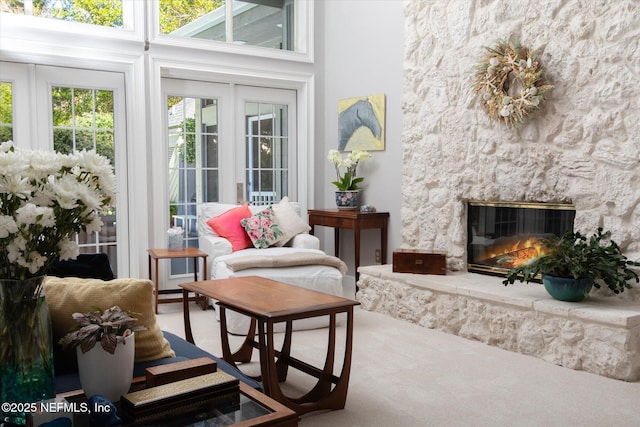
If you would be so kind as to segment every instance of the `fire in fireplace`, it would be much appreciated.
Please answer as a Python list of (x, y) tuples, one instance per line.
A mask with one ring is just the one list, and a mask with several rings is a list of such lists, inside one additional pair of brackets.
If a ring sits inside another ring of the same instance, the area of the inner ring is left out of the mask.
[(469, 201), (468, 206), (468, 242), (467, 246), (468, 258), (468, 270), (485, 274), (504, 275), (508, 270), (543, 254), (543, 250), (540, 239), (554, 235), (560, 236), (567, 231), (572, 231), (575, 215), (575, 207), (570, 204), (536, 203), (513, 203)]

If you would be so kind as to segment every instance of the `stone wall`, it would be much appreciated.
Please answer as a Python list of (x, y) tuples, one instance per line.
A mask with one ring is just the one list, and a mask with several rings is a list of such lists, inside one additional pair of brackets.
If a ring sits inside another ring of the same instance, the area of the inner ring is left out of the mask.
[[(613, 237), (631, 259), (640, 259), (640, 77), (640, 2), (633, 0), (608, 1), (601, 0), (413, 0), (405, 3), (405, 78), (404, 85), (402, 241), (404, 247), (447, 250), (449, 270), (466, 270), (466, 200), (561, 202), (574, 202), (577, 211), (574, 228), (590, 235), (599, 225), (613, 231)], [(470, 80), (475, 66), (485, 53), (484, 47), (514, 37), (536, 52), (546, 71), (547, 80), (555, 87), (544, 105), (521, 128), (513, 130), (498, 124), (491, 126), (488, 117), (471, 95)]]

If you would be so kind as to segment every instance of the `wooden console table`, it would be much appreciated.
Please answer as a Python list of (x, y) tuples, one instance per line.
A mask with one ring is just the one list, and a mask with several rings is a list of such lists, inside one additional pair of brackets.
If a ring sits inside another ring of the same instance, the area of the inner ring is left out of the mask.
[(368, 229), (381, 229), (381, 264), (385, 264), (387, 257), (387, 233), (389, 216), (389, 212), (361, 212), (358, 210), (342, 210), (334, 209), (332, 210), (309, 210), (308, 213), (309, 218), (308, 222), (311, 227), (311, 234), (314, 234), (314, 229), (316, 225), (320, 226), (333, 227), (335, 236), (334, 249), (335, 256), (339, 258), (340, 228), (354, 230), (355, 266), (355, 273), (356, 283), (359, 278), (358, 268), (360, 264), (360, 240), (361, 230)]
[[(155, 249), (148, 249), (148, 270), (150, 280), (154, 277), (155, 291), (155, 313), (158, 314), (158, 303), (167, 303), (182, 302), (181, 298), (158, 299), (158, 295), (163, 294), (182, 293), (181, 289), (159, 291), (159, 272), (158, 263), (160, 259), (185, 258), (193, 258), (194, 266), (194, 280), (198, 281), (198, 258), (203, 258), (204, 262), (203, 275), (203, 280), (207, 280), (207, 265), (206, 261), (208, 254), (196, 248), (189, 247), (178, 250), (170, 250), (165, 248)], [(205, 296), (188, 297), (188, 301), (199, 301), (203, 310), (206, 310), (207, 302)], [(152, 259), (155, 260), (155, 276), (152, 276)]]

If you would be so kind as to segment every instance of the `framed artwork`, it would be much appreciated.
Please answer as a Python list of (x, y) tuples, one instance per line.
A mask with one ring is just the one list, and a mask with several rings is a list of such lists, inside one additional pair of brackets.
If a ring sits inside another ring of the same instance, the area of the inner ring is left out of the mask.
[(355, 98), (351, 98), (338, 101), (338, 124), (339, 142), (338, 147), (339, 151), (351, 151), (355, 149), (359, 149), (371, 151), (385, 150), (385, 94), (375, 95)]

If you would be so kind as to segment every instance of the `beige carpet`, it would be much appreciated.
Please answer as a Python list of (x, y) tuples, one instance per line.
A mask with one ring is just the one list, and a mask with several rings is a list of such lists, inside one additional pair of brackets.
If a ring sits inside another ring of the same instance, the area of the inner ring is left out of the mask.
[[(346, 408), (338, 411), (324, 411), (303, 415), (300, 425), (304, 427), (333, 426), (403, 427), (408, 426), (623, 426), (640, 426), (640, 382), (629, 383), (556, 366), (538, 359), (518, 354), (425, 328), (358, 308), (355, 317), (355, 331), (352, 370)], [(196, 344), (215, 355), (221, 355), (218, 325), (213, 308), (204, 312), (193, 303), (190, 311)], [(326, 342), (326, 329), (294, 332), (293, 355), (321, 366)], [(165, 304), (160, 306), (159, 323), (164, 329), (184, 337), (181, 304)], [(308, 391), (315, 380), (291, 369), (285, 390), (292, 395)], [(255, 373), (259, 366), (254, 362), (241, 368)], [(337, 342), (343, 342), (343, 326)], [(233, 337), (232, 342), (239, 343), (238, 337)]]

